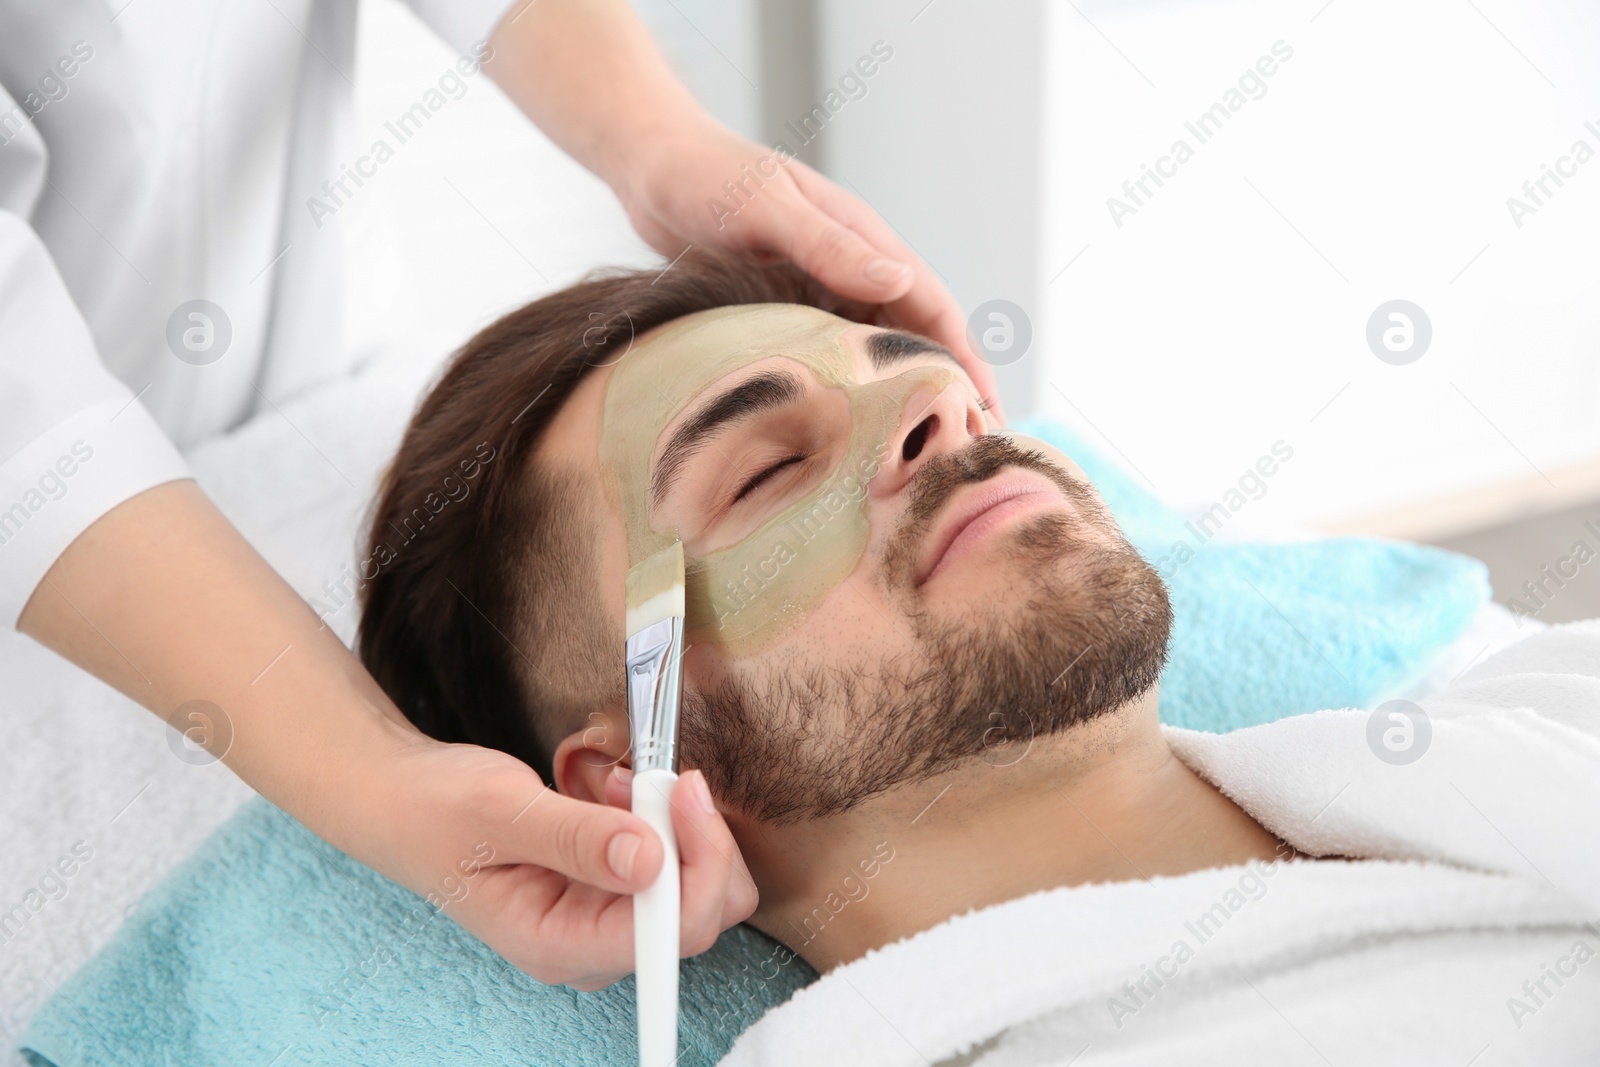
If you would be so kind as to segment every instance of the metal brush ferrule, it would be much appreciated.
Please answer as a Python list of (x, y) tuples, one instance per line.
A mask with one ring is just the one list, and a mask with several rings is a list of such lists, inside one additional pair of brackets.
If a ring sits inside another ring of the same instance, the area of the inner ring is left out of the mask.
[(670, 616), (643, 629), (626, 640), (626, 661), (630, 742), (634, 773), (656, 769), (678, 771), (677, 749), (683, 633), (683, 617)]

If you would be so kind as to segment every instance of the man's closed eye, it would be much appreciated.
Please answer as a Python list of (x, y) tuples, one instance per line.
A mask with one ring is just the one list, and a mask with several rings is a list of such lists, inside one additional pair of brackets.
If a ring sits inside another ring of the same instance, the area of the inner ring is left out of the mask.
[(734, 498), (732, 503), (736, 504), (744, 500), (778, 473), (796, 464), (803, 463), (808, 457), (802, 453), (794, 453), (770, 465), (747, 481)]

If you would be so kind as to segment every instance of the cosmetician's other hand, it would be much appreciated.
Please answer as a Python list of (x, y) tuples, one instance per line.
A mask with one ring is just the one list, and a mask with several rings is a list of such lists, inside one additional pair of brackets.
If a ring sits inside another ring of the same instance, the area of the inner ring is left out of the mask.
[[(749, 142), (709, 119), (697, 119), (635, 147), (639, 160), (626, 170), (616, 189), (636, 230), (654, 248), (670, 258), (692, 245), (742, 247), (789, 259), (839, 295), (884, 308), (879, 324), (911, 330), (940, 342), (956, 354), (986, 400), (993, 420), (1004, 422), (992, 367), (972, 350), (961, 308), (929, 267), (908, 248), (872, 208), (802, 162)], [(730, 181), (749, 190), (730, 194), (724, 184)]]

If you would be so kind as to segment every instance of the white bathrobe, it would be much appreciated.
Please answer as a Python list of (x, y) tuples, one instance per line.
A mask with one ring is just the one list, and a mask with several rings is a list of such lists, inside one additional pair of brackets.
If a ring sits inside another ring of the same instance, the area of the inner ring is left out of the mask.
[(1600, 1064), (1600, 758), (1600, 619), (1538, 632), (1468, 671), (1452, 687), (1419, 701), (1428, 723), (1358, 710), (1323, 711), (1219, 736), (1168, 728), (1175, 753), (1272, 831), (1306, 853), (1366, 858), (1359, 862), (1302, 860), (1211, 869), (1184, 876), (1063, 888), (968, 913), (832, 971), (742, 1034), (724, 1064), (878, 1065), (1333, 1064)]

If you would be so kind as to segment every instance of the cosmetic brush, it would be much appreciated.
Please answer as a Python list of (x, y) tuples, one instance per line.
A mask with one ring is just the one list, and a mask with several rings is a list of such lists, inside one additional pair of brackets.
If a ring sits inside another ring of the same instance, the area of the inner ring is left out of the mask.
[(641, 1067), (669, 1067), (677, 1058), (679, 997), (680, 865), (669, 800), (677, 777), (677, 742), (685, 597), (685, 563), (681, 542), (677, 541), (631, 568), (626, 577), (626, 668), (632, 771), (632, 810), (656, 832), (663, 844), (663, 862), (655, 883), (633, 896), (637, 1017)]

